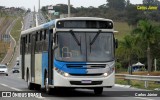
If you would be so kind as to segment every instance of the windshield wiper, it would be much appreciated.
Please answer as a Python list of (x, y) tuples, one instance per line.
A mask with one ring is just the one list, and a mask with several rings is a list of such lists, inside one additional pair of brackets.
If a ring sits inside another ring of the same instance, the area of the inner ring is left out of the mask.
[(101, 30), (99, 30), (95, 37), (93, 39), (90, 43), (90, 45), (94, 45), (93, 44), (98, 37), (101, 32)]
[(79, 47), (81, 44), (72, 30), (70, 30), (70, 32), (74, 39), (78, 45)]

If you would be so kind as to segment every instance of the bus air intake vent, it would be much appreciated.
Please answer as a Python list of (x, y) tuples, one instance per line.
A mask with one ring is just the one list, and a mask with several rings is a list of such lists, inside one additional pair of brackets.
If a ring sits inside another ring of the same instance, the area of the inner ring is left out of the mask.
[(99, 76), (103, 75), (103, 73), (99, 73), (97, 74), (71, 74), (69, 75), (76, 76)]
[(80, 81), (70, 81), (70, 84), (73, 85), (101, 85), (102, 83), (102, 81), (93, 81), (90, 83), (83, 83)]

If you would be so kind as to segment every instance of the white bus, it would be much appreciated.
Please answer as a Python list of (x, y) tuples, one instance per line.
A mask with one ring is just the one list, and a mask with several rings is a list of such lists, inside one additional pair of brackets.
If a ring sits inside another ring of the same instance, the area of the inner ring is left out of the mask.
[(88, 88), (93, 89), (95, 94), (102, 94), (104, 86), (110, 88), (114, 85), (115, 81), (115, 50), (117, 43), (114, 37), (113, 21), (108, 19), (89, 17), (72, 17), (70, 18), (56, 19), (49, 22), (33, 28), (21, 32), (21, 42), (20, 51), (21, 57), (20, 64), (21, 62), (22, 79), (26, 80), (29, 89), (36, 89), (45, 88), (47, 93), (51, 93), (51, 88), (63, 87), (84, 88)]

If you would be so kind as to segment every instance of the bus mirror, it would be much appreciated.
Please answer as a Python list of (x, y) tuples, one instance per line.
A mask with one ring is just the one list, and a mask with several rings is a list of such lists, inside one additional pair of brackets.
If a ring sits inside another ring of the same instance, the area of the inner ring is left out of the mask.
[(118, 39), (115, 39), (115, 48), (118, 48)]

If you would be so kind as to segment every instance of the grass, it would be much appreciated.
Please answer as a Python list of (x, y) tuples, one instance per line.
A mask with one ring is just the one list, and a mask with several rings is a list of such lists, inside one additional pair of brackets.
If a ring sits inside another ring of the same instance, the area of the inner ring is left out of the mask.
[[(10, 45), (10, 43), (9, 42), (3, 42), (3, 41), (0, 41), (0, 63), (5, 56), (5, 55), (7, 53), (8, 50)], [(10, 21), (14, 19), (10, 17), (4, 16), (3, 17), (0, 17), (1, 18), (4, 20), (2, 22), (0, 26), (0, 29), (1, 29), (0, 31), (2, 31), (0, 32), (1, 34), (5, 34), (5, 32), (8, 27), (8, 26), (5, 25), (7, 24), (8, 21), (10, 20)], [(9, 23), (8, 25), (10, 25)], [(2, 33), (1, 32), (2, 32)]]
[[(134, 72), (131, 74), (136, 75), (148, 75), (148, 72), (146, 71), (141, 71), (139, 72)], [(150, 72), (149, 75), (154, 76), (160, 76), (160, 71), (155, 71), (157, 72)], [(128, 74), (128, 72), (119, 72), (121, 73), (117, 73), (120, 74)]]
[(125, 35), (129, 34), (132, 30), (132, 27), (127, 24), (127, 22), (114, 22), (115, 30), (119, 32), (117, 33), (115, 33), (115, 37), (119, 40), (124, 40), (122, 39), (126, 36)]
[[(131, 87), (133, 87), (141, 89), (154, 90), (155, 88), (159, 88), (160, 87), (160, 83), (155, 82), (151, 81), (148, 81), (148, 88), (145, 88), (144, 83), (144, 81), (132, 80), (130, 81), (131, 85), (130, 83)], [(128, 85), (128, 80), (122, 79), (116, 79), (116, 84)]]
[(16, 22), (11, 31), (11, 34), (16, 41), (17, 42), (19, 40), (21, 31), (22, 23), (21, 25), (22, 18), (19, 18)]
[(10, 44), (5, 42), (0, 41), (0, 62), (2, 61), (2, 57), (3, 59), (5, 55), (6, 54), (8, 49), (9, 49)]
[[(144, 81), (136, 80), (131, 80), (130, 83), (132, 84), (129, 84), (133, 87), (143, 89), (154, 90), (155, 88), (159, 88), (160, 87), (160, 83), (155, 82), (151, 81), (148, 82), (148, 88), (145, 88), (144, 85)], [(116, 77), (116, 82), (117, 84), (128, 85), (128, 80), (121, 78), (121, 79), (118, 77)], [(133, 75), (146, 75), (149, 73), (145, 71), (142, 72), (133, 72)], [(150, 72), (149, 75), (156, 76), (160, 76), (160, 71), (156, 71), (158, 72)], [(118, 73), (121, 74), (128, 74), (128, 72), (120, 72), (122, 73)]]

